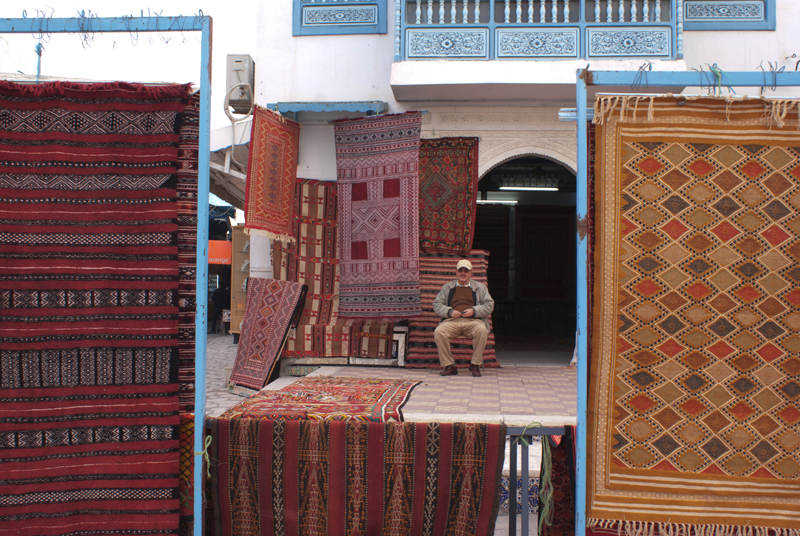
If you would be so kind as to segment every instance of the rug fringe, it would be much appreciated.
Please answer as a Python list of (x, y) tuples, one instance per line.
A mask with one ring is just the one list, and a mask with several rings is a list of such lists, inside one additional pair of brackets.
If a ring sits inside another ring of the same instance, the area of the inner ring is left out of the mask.
[(244, 397), (249, 397), (254, 395), (259, 392), (259, 390), (246, 387), (236, 384), (229, 384), (228, 393), (233, 394)]
[(594, 519), (587, 519), (586, 526), (594, 531), (621, 536), (800, 536), (800, 529), (789, 528), (759, 527), (743, 525), (704, 524), (700, 525), (681, 523), (622, 520)]
[(279, 240), (285, 242), (293, 242), (296, 240), (294, 236), (283, 234), (275, 233), (261, 229), (250, 227), (245, 226), (243, 234), (253, 236), (251, 235), (265, 236), (273, 240)]
[(781, 99), (758, 96), (713, 96), (695, 95), (687, 96), (668, 93), (664, 96), (624, 95), (602, 95), (597, 97), (594, 106), (594, 116), (592, 123), (602, 125), (619, 106), (619, 120), (625, 120), (629, 111), (633, 111), (631, 119), (635, 121), (639, 103), (642, 99), (648, 101), (647, 121), (652, 121), (654, 117), (654, 104), (656, 99), (663, 98), (674, 98), (686, 101), (704, 100), (708, 99), (721, 101), (726, 103), (726, 118), (729, 122), (731, 107), (734, 102), (757, 101), (763, 102), (765, 107), (763, 119), (771, 126), (775, 124), (778, 128), (783, 128), (786, 124), (787, 116), (793, 109), (797, 113), (797, 129), (800, 130), (800, 99)]

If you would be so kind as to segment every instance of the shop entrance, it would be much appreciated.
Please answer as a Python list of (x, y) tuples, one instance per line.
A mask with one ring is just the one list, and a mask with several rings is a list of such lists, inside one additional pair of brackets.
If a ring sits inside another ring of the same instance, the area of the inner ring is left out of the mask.
[(575, 188), (575, 174), (559, 163), (542, 157), (524, 156), (499, 165), (488, 172), (479, 183), (479, 199), (473, 248), (490, 251), (488, 277), (490, 291), (496, 303), (492, 317), (498, 358), (502, 362), (514, 361), (535, 364), (542, 360), (555, 360), (557, 364), (568, 364), (574, 350), (576, 317)]

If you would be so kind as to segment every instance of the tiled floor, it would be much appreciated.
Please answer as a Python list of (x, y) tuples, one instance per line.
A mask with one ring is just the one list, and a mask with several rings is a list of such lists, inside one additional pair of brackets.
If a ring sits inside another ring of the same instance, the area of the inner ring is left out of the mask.
[[(436, 369), (407, 369), (383, 367), (349, 367), (323, 366), (312, 374), (352, 377), (366, 377), (375, 376), (383, 378), (417, 379), (423, 382), (415, 387), (403, 409), (404, 420), (417, 422), (432, 421), (504, 422), (513, 426), (523, 426), (535, 421), (545, 425), (575, 424), (576, 418), (576, 369), (554, 364), (568, 364), (571, 354), (555, 354), (540, 359), (498, 355), (502, 368), (484, 369), (482, 378), (474, 378), (463, 368), (457, 376), (442, 377)], [(237, 347), (232, 342), (232, 336), (209, 335), (207, 350), (207, 414), (217, 416), (230, 407), (242, 401), (241, 397), (228, 393), (225, 384), (225, 368), (233, 365)], [(284, 377), (266, 387), (276, 390), (298, 379), (294, 377)], [(531, 367), (528, 362), (537, 362)]]

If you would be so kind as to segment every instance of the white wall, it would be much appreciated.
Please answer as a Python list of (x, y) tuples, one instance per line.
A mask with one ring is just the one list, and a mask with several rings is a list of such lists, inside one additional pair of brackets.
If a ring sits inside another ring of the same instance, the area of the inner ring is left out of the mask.
[[(685, 60), (688, 68), (708, 70), (708, 64), (715, 64), (724, 71), (757, 71), (761, 64), (766, 71), (770, 71), (769, 62), (777, 63), (778, 68), (785, 66), (787, 71), (794, 71), (796, 63), (800, 58), (800, 35), (797, 24), (800, 19), (800, 3), (796, 0), (776, 0), (776, 31), (730, 31), (684, 32)], [(781, 88), (776, 91), (765, 91), (764, 96), (793, 96), (800, 95), (800, 88)], [(760, 88), (735, 88), (737, 95), (760, 95)], [(786, 59), (796, 53), (798, 57)]]

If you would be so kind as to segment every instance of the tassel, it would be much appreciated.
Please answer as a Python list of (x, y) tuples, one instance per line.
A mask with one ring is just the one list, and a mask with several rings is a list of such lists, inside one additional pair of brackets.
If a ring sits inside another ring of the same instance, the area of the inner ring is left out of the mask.
[(261, 229), (245, 226), (244, 230), (244, 234), (251, 236), (256, 235), (261, 236), (265, 236), (271, 239), (278, 240), (286, 242), (293, 242), (296, 240), (294, 236), (288, 235), (275, 233)]

